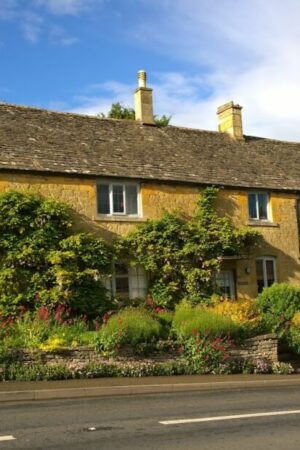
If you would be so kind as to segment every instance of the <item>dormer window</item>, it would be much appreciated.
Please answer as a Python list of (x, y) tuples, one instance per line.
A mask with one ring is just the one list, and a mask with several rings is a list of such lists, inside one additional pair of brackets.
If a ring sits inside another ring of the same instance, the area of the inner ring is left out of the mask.
[(98, 215), (113, 216), (140, 216), (139, 205), (139, 185), (136, 183), (97, 183), (97, 211)]
[(271, 219), (269, 201), (269, 193), (248, 193), (248, 198), (249, 220), (266, 221), (270, 221)]

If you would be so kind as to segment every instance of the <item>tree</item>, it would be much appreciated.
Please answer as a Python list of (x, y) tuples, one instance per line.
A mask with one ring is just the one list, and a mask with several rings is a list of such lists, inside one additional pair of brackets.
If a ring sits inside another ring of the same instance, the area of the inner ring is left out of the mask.
[(109, 299), (100, 277), (111, 272), (112, 251), (106, 242), (87, 233), (73, 234), (71, 217), (69, 208), (64, 204), (32, 194), (11, 191), (0, 195), (0, 315), (7, 316), (17, 316), (21, 310), (33, 310), (44, 305), (54, 310), (59, 304), (68, 308), (73, 315), (86, 315), (91, 318), (101, 314), (109, 307)]
[[(107, 114), (107, 116), (103, 113), (99, 113), (98, 117), (103, 118), (125, 119), (128, 120), (135, 120), (135, 110), (132, 108), (123, 106), (121, 103), (117, 102), (117, 103), (112, 103), (111, 108)], [(165, 126), (169, 125), (172, 116), (168, 116), (164, 115), (160, 116), (155, 115), (154, 118), (155, 124), (159, 126)]]
[(208, 187), (203, 192), (199, 200), (195, 214), (191, 220), (187, 221), (175, 213), (166, 213), (160, 220), (150, 220), (124, 238), (120, 244), (120, 248), (124, 255), (128, 254), (130, 258), (151, 274), (150, 287), (150, 293), (158, 305), (172, 307), (184, 297), (193, 302), (198, 302), (210, 296), (214, 290), (214, 275), (219, 271), (223, 256), (244, 254), (252, 249), (259, 242), (260, 234), (252, 230), (234, 228), (227, 217), (219, 217), (215, 210), (214, 205), (218, 190), (214, 187)]

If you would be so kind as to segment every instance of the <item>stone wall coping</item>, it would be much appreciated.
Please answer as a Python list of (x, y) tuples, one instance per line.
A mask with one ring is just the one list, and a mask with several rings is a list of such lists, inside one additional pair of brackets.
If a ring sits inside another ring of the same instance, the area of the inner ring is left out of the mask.
[(258, 342), (266, 340), (277, 340), (277, 337), (275, 333), (271, 333), (267, 334), (261, 335), (246, 339), (244, 342), (247, 343), (253, 342), (257, 341)]

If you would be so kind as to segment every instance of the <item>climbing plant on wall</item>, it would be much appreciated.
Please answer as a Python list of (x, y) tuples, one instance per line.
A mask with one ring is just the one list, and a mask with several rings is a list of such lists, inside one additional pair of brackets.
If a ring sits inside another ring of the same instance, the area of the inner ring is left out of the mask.
[(207, 298), (214, 292), (214, 276), (220, 267), (223, 256), (248, 254), (260, 240), (260, 234), (252, 230), (234, 228), (229, 218), (224, 216), (219, 216), (215, 208), (215, 203), (218, 193), (218, 189), (214, 187), (207, 187), (200, 196), (194, 216), (188, 221), (178, 214), (172, 213), (166, 213), (160, 220), (149, 220), (122, 240), (120, 247), (123, 254), (127, 255), (151, 274), (150, 287), (150, 293), (155, 301), (162, 306), (172, 307), (180, 300), (185, 297), (195, 303)]
[(83, 314), (92, 318), (107, 310), (110, 302), (101, 280), (101, 276), (110, 272), (112, 267), (111, 263), (113, 256), (112, 250), (106, 242), (89, 234), (83, 233), (73, 234), (71, 215), (67, 206), (59, 202), (32, 194), (11, 191), (0, 195), (0, 314), (7, 316), (17, 316), (21, 310), (33, 310), (43, 305), (53, 308), (61, 305), (69, 309), (72, 315)]

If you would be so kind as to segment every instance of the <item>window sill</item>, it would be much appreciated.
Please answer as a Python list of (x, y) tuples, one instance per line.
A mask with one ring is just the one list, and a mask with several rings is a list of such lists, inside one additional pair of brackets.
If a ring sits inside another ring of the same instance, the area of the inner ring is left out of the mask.
[(279, 227), (279, 224), (275, 222), (266, 221), (258, 220), (249, 220), (247, 223), (248, 226), (268, 227)]
[(94, 220), (98, 222), (128, 222), (133, 223), (145, 222), (148, 220), (146, 219), (141, 217), (121, 216), (96, 216)]

